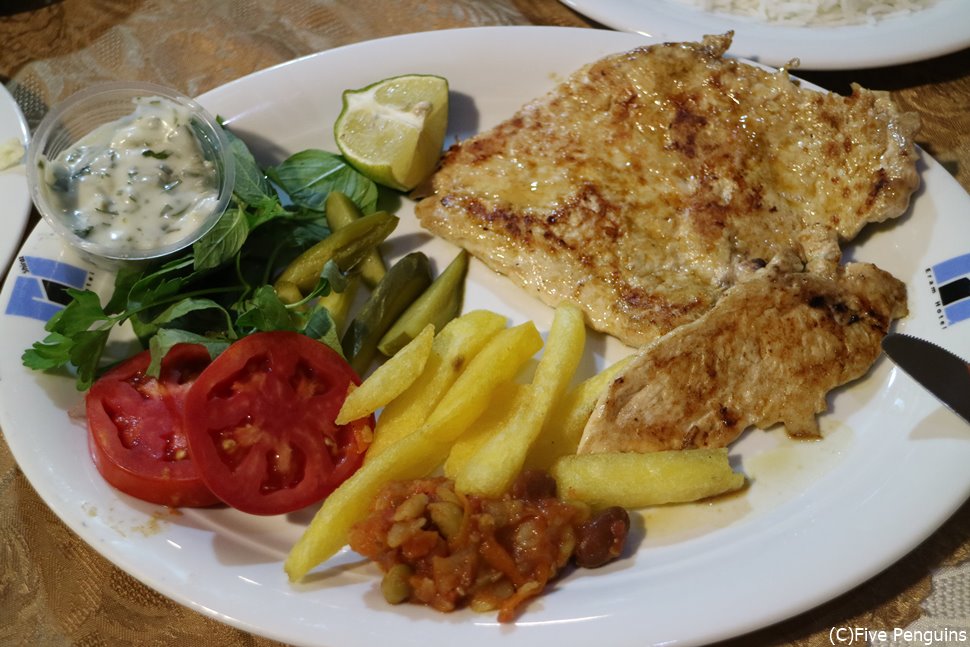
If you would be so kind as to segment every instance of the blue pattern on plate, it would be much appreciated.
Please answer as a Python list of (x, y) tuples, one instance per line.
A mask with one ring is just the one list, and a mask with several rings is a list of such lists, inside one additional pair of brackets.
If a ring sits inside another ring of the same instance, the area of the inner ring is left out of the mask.
[(89, 276), (88, 270), (66, 263), (41, 257), (25, 255), (18, 259), (21, 275), (16, 277), (5, 312), (9, 315), (24, 316), (46, 322), (69, 302), (67, 288), (83, 289)]

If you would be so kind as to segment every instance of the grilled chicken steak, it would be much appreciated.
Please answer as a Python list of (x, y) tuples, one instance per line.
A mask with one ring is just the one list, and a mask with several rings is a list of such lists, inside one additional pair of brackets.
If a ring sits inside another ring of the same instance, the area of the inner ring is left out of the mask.
[(818, 435), (816, 414), (825, 410), (827, 391), (864, 375), (881, 352), (880, 344), (892, 320), (907, 314), (905, 285), (878, 267), (866, 263), (830, 264), (830, 272), (803, 271), (799, 259), (784, 255), (730, 289), (708, 313), (645, 346), (601, 396), (582, 436), (578, 452), (633, 451), (640, 452), (726, 446), (750, 425), (764, 429), (781, 422), (792, 436)]
[(532, 102), (495, 128), (452, 146), (431, 181), (431, 194), (416, 206), (423, 227), (469, 250), (493, 270), (511, 278), (552, 306), (569, 299), (583, 308), (590, 326), (637, 347), (706, 313), (741, 274), (791, 249), (805, 261), (817, 255), (805, 241), (853, 238), (865, 224), (901, 215), (918, 183), (913, 136), (918, 126), (915, 114), (898, 112), (887, 93), (855, 88), (848, 97), (802, 89), (785, 71), (768, 71), (724, 57), (731, 34), (705, 37), (702, 43), (663, 44), (612, 55), (580, 69), (547, 95)]

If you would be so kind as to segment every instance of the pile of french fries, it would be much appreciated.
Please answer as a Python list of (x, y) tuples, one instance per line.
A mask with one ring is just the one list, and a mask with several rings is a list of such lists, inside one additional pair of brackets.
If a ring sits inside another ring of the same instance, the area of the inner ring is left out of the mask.
[[(726, 449), (673, 451), (648, 454), (575, 454), (582, 431), (600, 394), (627, 361), (623, 360), (574, 387), (572, 381), (584, 351), (586, 331), (581, 311), (571, 303), (558, 306), (545, 343), (532, 321), (510, 327), (503, 316), (479, 309), (453, 319), (438, 332), (430, 325), (349, 393), (337, 420), (338, 424), (381, 411), (365, 462), (357, 472), (329, 495), (286, 559), (285, 571), (294, 582), (338, 552), (346, 543), (351, 527), (366, 516), (378, 491), (391, 480), (423, 478), (440, 469), (454, 481), (458, 493), (500, 497), (525, 467), (547, 469), (558, 482), (560, 498), (583, 501), (595, 508), (617, 505), (630, 509), (662, 504), (693, 501), (738, 489), (744, 485), (744, 476), (731, 470)], [(523, 383), (516, 381), (528, 363), (541, 350), (530, 381)]]

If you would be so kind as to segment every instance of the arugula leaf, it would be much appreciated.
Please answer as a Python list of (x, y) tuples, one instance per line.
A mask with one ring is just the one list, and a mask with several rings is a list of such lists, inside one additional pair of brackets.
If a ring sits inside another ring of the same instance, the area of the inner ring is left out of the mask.
[(304, 324), (300, 332), (327, 345), (337, 352), (340, 356), (345, 358), (340, 341), (339, 332), (330, 312), (325, 308), (314, 308)]
[(185, 298), (176, 302), (151, 321), (160, 330), (169, 327), (173, 324), (182, 320), (189, 315), (201, 311), (212, 311), (225, 321), (225, 326), (222, 330), (230, 336), (235, 336), (232, 318), (223, 306), (213, 300), (204, 298)]
[(339, 191), (345, 194), (366, 214), (375, 212), (378, 198), (377, 185), (350, 166), (342, 156), (322, 150), (310, 149), (296, 153), (277, 166), (267, 168), (266, 175), (283, 189), (296, 205), (319, 212), (324, 211), (327, 195), (333, 191)]
[(161, 361), (170, 349), (177, 344), (186, 343), (201, 344), (207, 348), (212, 359), (216, 357), (228, 347), (231, 342), (224, 338), (206, 336), (183, 330), (163, 328), (150, 339), (149, 347), (151, 360), (145, 374), (157, 377), (159, 373)]
[(279, 330), (295, 330), (295, 326), (290, 314), (290, 310), (282, 302), (271, 285), (264, 285), (257, 289), (251, 298), (241, 308), (236, 320), (236, 324), (239, 329), (248, 332)]
[(321, 272), (321, 282), (326, 281), (329, 287), (329, 291), (340, 293), (345, 291), (349, 282), (348, 275), (343, 273), (336, 262), (331, 259), (326, 262)]

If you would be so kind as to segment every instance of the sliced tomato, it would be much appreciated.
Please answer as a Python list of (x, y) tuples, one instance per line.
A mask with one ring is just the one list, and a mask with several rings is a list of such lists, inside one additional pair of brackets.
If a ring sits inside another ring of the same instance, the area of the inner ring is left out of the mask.
[(91, 386), (85, 400), (90, 453), (98, 470), (108, 483), (125, 493), (145, 501), (176, 507), (199, 507), (217, 504), (219, 500), (204, 483), (192, 458), (184, 431), (182, 410), (190, 386), (211, 360), (204, 345), (180, 344), (173, 347), (163, 359), (158, 379), (145, 375), (151, 359), (149, 351), (143, 351), (110, 370)]
[(321, 500), (359, 467), (372, 436), (373, 416), (340, 426), (333, 423), (344, 401), (350, 384), (360, 384), (360, 378), (339, 354), (322, 343), (295, 332), (275, 331), (252, 334), (233, 343), (205, 369), (190, 389), (185, 404), (186, 431), (191, 452), (208, 487), (228, 505), (252, 514), (271, 515), (294, 511)]

